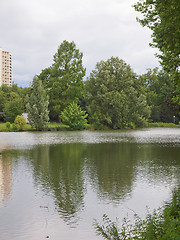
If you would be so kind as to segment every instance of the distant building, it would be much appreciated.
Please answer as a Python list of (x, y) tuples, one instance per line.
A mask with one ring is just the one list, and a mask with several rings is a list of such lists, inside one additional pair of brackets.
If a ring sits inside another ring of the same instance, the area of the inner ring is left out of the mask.
[(0, 86), (2, 86), (4, 84), (8, 86), (12, 86), (12, 61), (11, 57), (12, 57), (11, 53), (6, 51), (3, 51), (1, 47), (0, 48)]
[(24, 118), (27, 124), (28, 123), (29, 125), (28, 114), (29, 113), (22, 113), (22, 115), (20, 116), (24, 117)]

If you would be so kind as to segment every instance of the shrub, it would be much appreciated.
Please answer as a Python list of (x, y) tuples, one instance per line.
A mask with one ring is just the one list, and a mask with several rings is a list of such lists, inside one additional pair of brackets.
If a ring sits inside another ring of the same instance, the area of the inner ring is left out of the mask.
[(18, 132), (20, 130), (16, 124), (14, 122), (12, 125), (12, 131), (14, 132)]
[(26, 124), (26, 122), (24, 118), (24, 117), (18, 115), (15, 120), (14, 122), (18, 127), (20, 130), (21, 132), (23, 130)]
[(82, 110), (80, 106), (73, 102), (72, 104), (71, 104), (67, 107), (65, 109), (61, 114), (60, 118), (62, 119), (63, 123), (67, 125), (73, 130), (77, 130), (84, 129), (86, 128), (87, 120), (88, 119), (86, 119), (88, 115), (84, 113), (86, 112)]
[(9, 132), (11, 128), (11, 123), (10, 122), (6, 122), (6, 127)]
[(135, 225), (130, 224), (130, 220), (124, 219), (121, 229), (119, 229), (116, 223), (111, 221), (105, 214), (103, 218), (104, 225), (99, 225), (96, 221), (95, 224), (97, 234), (101, 236), (105, 239), (112, 240), (125, 240), (138, 239), (148, 240), (159, 239), (164, 240), (162, 239), (178, 240), (180, 235), (179, 236), (180, 230), (180, 191), (178, 191), (173, 194), (173, 200), (163, 208), (161, 208), (157, 211), (154, 211), (153, 214), (148, 214), (145, 220), (141, 220), (136, 214), (135, 217)]

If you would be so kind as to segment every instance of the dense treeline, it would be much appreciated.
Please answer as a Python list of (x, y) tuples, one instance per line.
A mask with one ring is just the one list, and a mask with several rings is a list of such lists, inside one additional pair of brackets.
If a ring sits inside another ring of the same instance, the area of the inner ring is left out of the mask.
[[(74, 42), (63, 41), (55, 54), (52, 66), (43, 70), (39, 75), (34, 78), (32, 87), (26, 88), (21, 88), (16, 85), (9, 87), (4, 85), (0, 87), (0, 112), (4, 112), (4, 120), (13, 123), (17, 115), (27, 111), (32, 114), (36, 113), (46, 119), (46, 123), (49, 117), (51, 121), (69, 121), (68, 117), (78, 125), (82, 121), (85, 127), (83, 113), (87, 118), (88, 122), (98, 129), (107, 127), (113, 129), (121, 129), (125, 127), (145, 127), (148, 121), (155, 122), (179, 122), (179, 106), (177, 86), (168, 73), (162, 70), (154, 69), (149, 69), (146, 74), (141, 75), (137, 75), (127, 63), (117, 57), (112, 57), (106, 61), (101, 61), (97, 63), (95, 69), (91, 72), (89, 77), (85, 81), (85, 69), (82, 63), (83, 54), (77, 49)], [(36, 119), (36, 115), (32, 115), (30, 119)], [(41, 95), (48, 96), (44, 101)], [(44, 126), (39, 122), (40, 128)], [(34, 107), (34, 111), (30, 110)]]

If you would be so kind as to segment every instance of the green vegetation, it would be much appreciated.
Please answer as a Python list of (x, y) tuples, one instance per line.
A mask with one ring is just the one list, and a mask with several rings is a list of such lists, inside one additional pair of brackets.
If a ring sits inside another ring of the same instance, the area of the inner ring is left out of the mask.
[[(50, 131), (54, 131), (69, 130), (69, 126), (66, 125), (62, 123), (53, 123), (51, 122), (47, 124), (47, 126), (46, 130)], [(11, 124), (8, 122), (6, 123), (0, 123), (0, 132), (6, 132), (13, 131), (13, 124)], [(31, 126), (30, 124), (26, 124), (23, 129), (23, 131), (36, 131), (36, 129), (32, 127)]]
[(18, 115), (15, 120), (14, 123), (16, 124), (20, 131), (21, 131), (25, 128), (26, 124), (26, 122), (24, 118), (24, 117)]
[(10, 122), (13, 123), (17, 115), (21, 115), (23, 112), (23, 106), (22, 101), (19, 96), (19, 95), (13, 92), (11, 92), (9, 98), (10, 96), (9, 101), (6, 101), (4, 105), (4, 110), (3, 108), (4, 112), (5, 120)]
[[(151, 107), (151, 111), (150, 120), (154, 122), (163, 122), (170, 123), (175, 121), (173, 120), (175, 120), (177, 124), (179, 120), (178, 116), (179, 112), (179, 104), (173, 100), (177, 98), (178, 94), (176, 91), (176, 84), (172, 81), (171, 80), (169, 75), (165, 72), (161, 70), (160, 72), (157, 68), (152, 70), (150, 68), (145, 75), (144, 73), (140, 78), (142, 83), (143, 81), (146, 89), (147, 104)], [(173, 119), (173, 116), (176, 116), (176, 119)]]
[(6, 127), (9, 132), (11, 128), (11, 123), (10, 122), (6, 122)]
[(171, 128), (180, 127), (180, 125), (179, 125), (172, 123), (157, 122), (153, 122), (155, 123), (148, 123), (148, 127), (167, 127)]
[(110, 57), (106, 62), (102, 61), (96, 65), (96, 69), (91, 73), (89, 79), (85, 82), (86, 97), (87, 107), (90, 118), (90, 123), (94, 124), (96, 128), (103, 128), (105, 125), (112, 129), (121, 129), (133, 122), (136, 126), (140, 127), (145, 125), (150, 114), (150, 109), (147, 103), (145, 93), (145, 88), (142, 88), (140, 83), (138, 79), (129, 65), (122, 60), (118, 58)]
[(104, 214), (103, 218), (104, 225), (100, 225), (95, 221), (95, 226), (97, 234), (101, 236), (105, 239), (112, 240), (129, 240), (133, 239), (142, 240), (152, 240), (154, 239), (163, 240), (167, 239), (172, 240), (178, 240), (180, 236), (180, 191), (176, 191), (173, 195), (172, 201), (159, 210), (153, 212), (153, 214), (148, 214), (145, 220), (140, 219), (136, 214), (135, 217), (135, 223), (134, 225), (130, 223), (130, 220), (124, 219), (121, 229), (119, 229), (116, 223), (112, 221)]
[[(152, 126), (174, 126), (169, 123), (179, 124), (180, 120), (180, 90), (177, 84), (174, 80), (172, 72), (168, 72), (166, 68), (162, 70), (154, 69), (149, 69), (146, 74), (137, 75), (127, 63), (117, 57), (112, 57), (105, 61), (101, 61), (97, 63), (95, 68), (90, 74), (86, 81), (82, 81), (85, 74), (85, 69), (82, 63), (83, 54), (76, 47), (74, 42), (63, 41), (58, 48), (57, 52), (55, 53), (52, 66), (41, 71), (40, 76), (35, 76), (31, 87), (27, 88), (20, 88), (15, 85), (8, 87), (5, 85), (0, 86), (0, 121), (4, 121), (14, 123), (15, 118), (23, 113), (28, 113), (28, 118), (31, 128), (25, 126), (23, 130), (50, 130), (48, 131), (71, 129), (84, 129), (90, 124), (92, 129), (125, 129)], [(141, 1), (134, 7), (139, 11), (144, 13), (150, 8), (145, 5), (151, 2), (146, 0), (146, 4)], [(1, 124), (0, 129), (8, 131), (23, 129), (15, 125), (4, 128)], [(48, 120), (61, 123), (65, 125), (49, 127)], [(152, 23), (147, 14), (147, 19), (142, 21)]]
[(70, 129), (75, 130), (85, 129), (87, 124), (87, 119), (86, 119), (88, 115), (82, 110), (80, 106), (73, 102), (68, 106), (67, 106), (61, 114), (61, 118), (63, 122), (63, 123), (67, 124), (70, 128)]
[(48, 108), (49, 102), (48, 97), (40, 79), (36, 76), (35, 76), (33, 80), (33, 86), (31, 95), (28, 97), (27, 98), (27, 103), (26, 107), (28, 115), (28, 119), (31, 126), (35, 128), (37, 130), (43, 130), (47, 128), (47, 124), (49, 120), (49, 113)]
[(166, 71), (171, 73), (171, 77), (177, 81), (180, 85), (180, 74), (179, 70), (180, 56), (180, 34), (179, 29), (180, 23), (180, 19), (179, 15), (180, 11), (180, 0), (168, 0), (164, 1), (158, 0), (139, 0), (134, 6), (135, 10), (141, 13), (144, 18), (138, 20), (142, 26), (146, 26), (152, 30), (152, 42), (151, 46), (158, 48), (160, 52), (158, 56), (160, 60), (162, 65)]
[(61, 113), (67, 106), (73, 102), (77, 103), (79, 99), (83, 94), (84, 83), (83, 82), (83, 78), (85, 75), (85, 69), (82, 64), (82, 59), (83, 55), (76, 47), (74, 42), (63, 41), (58, 48), (57, 52), (54, 56), (54, 61), (51, 67), (43, 70), (39, 76), (49, 95), (49, 104), (50, 118), (53, 120), (58, 120)]

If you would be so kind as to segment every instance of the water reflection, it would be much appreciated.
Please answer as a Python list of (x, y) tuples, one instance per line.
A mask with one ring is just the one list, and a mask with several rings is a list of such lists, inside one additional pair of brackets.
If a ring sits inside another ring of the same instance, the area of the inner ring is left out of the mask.
[(12, 190), (12, 160), (10, 155), (6, 154), (4, 154), (0, 153), (0, 203), (5, 202), (10, 198)]
[[(162, 204), (163, 200), (167, 200), (173, 187), (180, 186), (180, 147), (179, 143), (180, 131), (178, 130), (174, 135), (174, 140), (172, 140), (174, 134), (166, 133), (167, 141), (161, 131), (156, 132), (148, 130), (142, 131), (118, 132), (97, 132), (39, 133), (34, 134), (30, 133), (20, 135), (12, 134), (11, 142), (7, 142), (9, 150), (1, 150), (0, 161), (0, 202), (6, 196), (7, 198), (11, 196), (11, 201), (7, 202), (7, 208), (0, 208), (0, 211), (3, 222), (0, 226), (0, 231), (5, 240), (13, 239), (18, 240), (26, 238), (30, 240), (38, 239), (42, 239), (42, 235), (38, 234), (40, 230), (44, 231), (44, 224), (47, 231), (51, 231), (54, 240), (62, 239), (81, 239), (94, 240), (99, 239), (94, 235), (94, 230), (92, 226), (93, 219), (101, 218), (105, 212), (113, 219), (116, 217), (125, 217), (128, 208), (133, 209), (135, 212), (143, 209), (142, 205), (157, 208)], [(71, 232), (72, 227), (76, 227), (76, 232)], [(10, 234), (9, 231), (9, 221), (12, 226)], [(44, 208), (40, 208), (40, 206), (48, 206), (48, 209)], [(46, 220), (42, 217), (42, 213), (45, 214)], [(73, 236), (78, 232), (77, 238)], [(147, 137), (149, 134), (149, 141)], [(17, 232), (16, 236), (13, 234)]]
[(143, 182), (145, 178), (151, 185), (156, 185), (166, 184), (166, 186), (175, 184), (180, 186), (180, 181), (179, 183), (180, 178), (174, 178), (174, 176), (180, 176), (180, 148), (178, 145), (174, 144), (165, 144), (165, 145), (161, 143), (162, 144), (144, 144), (140, 146), (139, 145), (139, 150), (137, 153), (138, 165), (137, 163), (136, 167), (139, 177), (142, 177), (141, 178)]
[(27, 159), (27, 155), (31, 158), (33, 167), (33, 172), (35, 183), (41, 186), (43, 191), (47, 194), (52, 196), (55, 200), (56, 209), (66, 222), (69, 224), (76, 222), (78, 217), (78, 212), (82, 211), (84, 204), (84, 198), (85, 190), (83, 174), (84, 163), (83, 159), (84, 145), (80, 144), (61, 144), (63, 145), (47, 146), (40, 146), (36, 147), (29, 151), (24, 152)]
[(135, 171), (134, 171), (137, 160), (136, 156), (137, 148), (136, 144), (118, 143), (107, 143), (109, 144), (88, 145), (86, 152), (86, 160), (87, 167), (91, 181), (91, 182), (96, 190), (99, 197), (105, 199), (109, 201), (120, 202), (122, 198), (128, 197), (126, 195), (131, 193), (132, 186), (135, 175)]
[(33, 176), (36, 186), (40, 186), (42, 191), (46, 194), (54, 198), (57, 211), (67, 224), (78, 222), (79, 214), (84, 210), (85, 204), (85, 197), (87, 190), (86, 184), (89, 182), (99, 199), (108, 203), (120, 204), (123, 199), (129, 199), (133, 190), (135, 182), (139, 181), (146, 182), (151, 185), (157, 185), (164, 184), (171, 185), (178, 184), (179, 178), (179, 164), (180, 148), (173, 145), (166, 146), (159, 144), (141, 144), (124, 142), (118, 143), (109, 143), (89, 144), (75, 143), (37, 146), (32, 149), (19, 152), (22, 157), (22, 153), (24, 158), (31, 161), (33, 172)]

